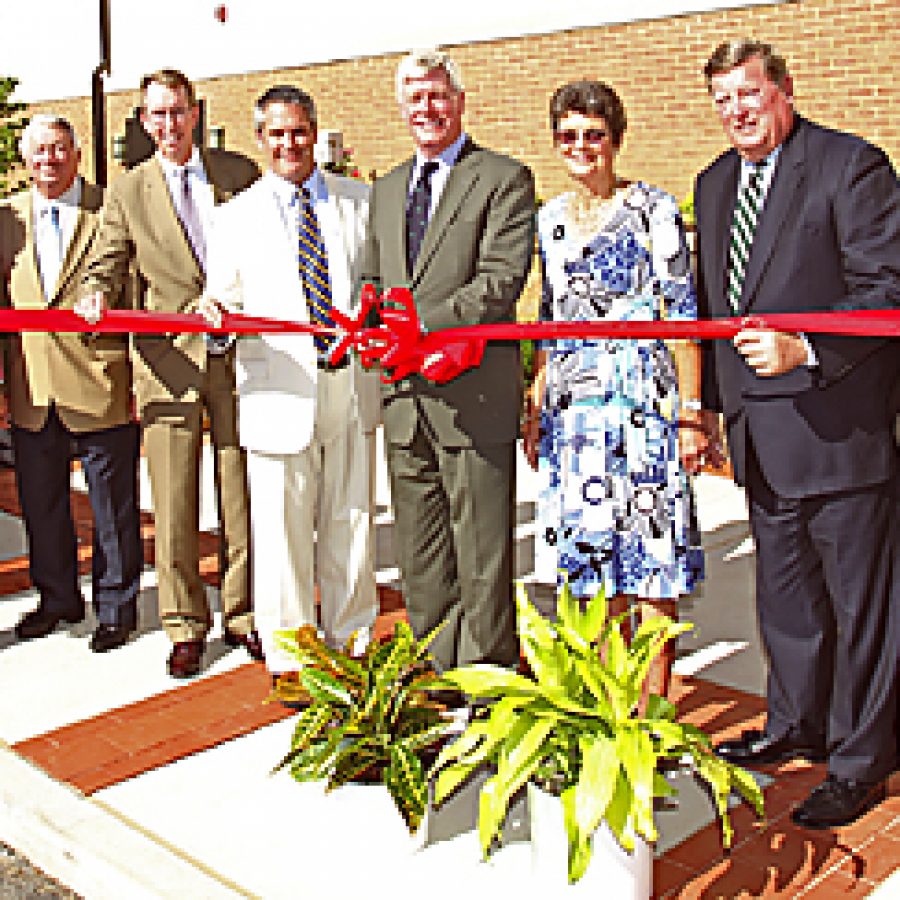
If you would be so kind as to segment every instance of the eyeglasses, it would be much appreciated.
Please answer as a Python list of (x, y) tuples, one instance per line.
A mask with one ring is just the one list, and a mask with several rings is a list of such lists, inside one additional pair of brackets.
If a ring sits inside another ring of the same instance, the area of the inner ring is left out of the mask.
[(566, 146), (570, 146), (578, 143), (579, 137), (585, 144), (596, 145), (601, 144), (609, 135), (607, 130), (600, 128), (588, 128), (583, 130), (573, 129), (556, 130), (555, 135), (556, 142)]
[(762, 107), (765, 97), (762, 87), (753, 89), (744, 89), (730, 93), (722, 91), (715, 91), (712, 96), (713, 102), (717, 112), (721, 115), (726, 115), (732, 109), (748, 109), (757, 110)]

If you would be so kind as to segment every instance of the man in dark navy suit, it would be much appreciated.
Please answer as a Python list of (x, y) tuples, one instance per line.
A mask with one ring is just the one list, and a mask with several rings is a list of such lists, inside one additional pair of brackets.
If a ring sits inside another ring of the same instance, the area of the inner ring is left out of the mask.
[[(746, 487), (757, 554), (757, 603), (760, 627), (769, 663), (766, 728), (719, 745), (723, 758), (749, 765), (775, 762), (796, 756), (828, 761), (828, 776), (792, 814), (796, 824), (821, 828), (851, 822), (883, 795), (883, 781), (895, 764), (898, 646), (896, 640), (898, 542), (897, 511), (898, 456), (889, 394), (898, 377), (899, 345), (887, 339), (795, 334), (746, 327), (732, 342), (720, 341), (706, 348), (703, 397), (710, 456), (718, 444), (719, 412), (724, 418), (736, 480)], [(698, 177), (695, 198), (699, 239), (700, 315), (723, 316), (900, 306), (900, 187), (885, 153), (857, 137), (818, 126), (795, 113), (791, 80), (784, 61), (767, 44), (748, 40), (718, 46), (704, 69), (708, 87), (732, 147)]]

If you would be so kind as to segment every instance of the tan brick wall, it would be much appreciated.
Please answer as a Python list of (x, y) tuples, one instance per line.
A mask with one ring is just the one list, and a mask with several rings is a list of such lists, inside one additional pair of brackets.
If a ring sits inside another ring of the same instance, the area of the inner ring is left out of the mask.
[[(700, 71), (712, 48), (723, 39), (750, 34), (774, 42), (787, 57), (795, 82), (798, 110), (822, 123), (859, 133), (885, 148), (895, 161), (900, 160), (900, 43), (897, 32), (898, 0), (798, 0), (790, 2), (451, 47), (467, 86), (467, 129), (481, 143), (517, 156), (535, 169), (540, 197), (551, 197), (565, 188), (566, 178), (551, 149), (546, 109), (549, 96), (561, 83), (581, 76), (607, 80), (619, 91), (628, 109), (629, 126), (618, 168), (623, 176), (648, 180), (682, 197), (690, 188), (694, 174), (724, 148), (722, 133), (708, 100)], [(208, 124), (225, 126), (226, 146), (259, 158), (252, 134), (251, 102), (270, 84), (294, 81), (317, 99), (321, 127), (341, 129), (363, 173), (385, 171), (410, 153), (410, 141), (399, 118), (392, 91), (396, 54), (207, 80), (198, 83), (198, 91), (207, 101)], [(81, 99), (43, 105), (70, 113), (83, 138), (86, 173), (90, 175), (89, 101)], [(136, 91), (116, 93), (108, 98), (110, 144), (139, 98)], [(120, 167), (111, 161), (110, 176), (115, 177)]]

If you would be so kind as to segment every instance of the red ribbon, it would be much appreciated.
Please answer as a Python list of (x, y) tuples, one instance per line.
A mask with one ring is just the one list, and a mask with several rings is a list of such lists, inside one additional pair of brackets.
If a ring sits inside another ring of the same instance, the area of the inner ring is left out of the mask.
[[(108, 310), (97, 323), (90, 323), (69, 309), (22, 310), (0, 309), (0, 332), (73, 332), (155, 334), (166, 333), (217, 333), (250, 334), (273, 333), (334, 335), (338, 338), (330, 352), (331, 362), (339, 361), (350, 348), (355, 349), (366, 367), (377, 363), (385, 370), (384, 381), (392, 382), (416, 373), (440, 384), (479, 364), (487, 341), (607, 338), (612, 339), (729, 339), (747, 328), (839, 335), (900, 337), (900, 310), (851, 310), (836, 312), (786, 313), (690, 321), (584, 321), (490, 324), (452, 328), (423, 333), (411, 292), (404, 288), (392, 288), (379, 297), (372, 285), (364, 285), (359, 312), (353, 318), (333, 310), (336, 328), (278, 319), (223, 313), (221, 327), (212, 328), (200, 314)], [(373, 309), (382, 323), (372, 328), (366, 324)]]
[(69, 332), (150, 334), (173, 333), (225, 333), (248, 334), (273, 333), (334, 334), (336, 330), (321, 326), (269, 318), (225, 313), (221, 327), (213, 328), (200, 314), (148, 312), (144, 311), (108, 310), (97, 323), (90, 323), (70, 309), (42, 309), (38, 310), (0, 309), (0, 332)]

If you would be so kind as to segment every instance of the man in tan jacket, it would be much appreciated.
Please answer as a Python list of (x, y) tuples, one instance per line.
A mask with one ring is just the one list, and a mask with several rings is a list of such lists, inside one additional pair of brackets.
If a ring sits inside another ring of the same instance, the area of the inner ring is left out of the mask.
[[(136, 603), (142, 559), (136, 489), (138, 434), (129, 414), (130, 382), (127, 339), (114, 335), (27, 333), (8, 337), (4, 363), (18, 487), (29, 545), (31, 579), (40, 593), (40, 604), (15, 626), (19, 640), (41, 637), (53, 631), (61, 621), (78, 622), (84, 617), (84, 600), (79, 589), (75, 533), (69, 501), (70, 460), (73, 446), (83, 467), (95, 521), (92, 563), (93, 601), (98, 621), (90, 646), (97, 653), (123, 645), (136, 625)], [(33, 186), (0, 206), (0, 285), (3, 306), (25, 309), (71, 308), (79, 295), (85, 260), (97, 233), (103, 191), (78, 177), (79, 152), (71, 124), (58, 116), (36, 114), (22, 135), (21, 149)]]
[[(221, 593), (226, 642), (245, 646), (255, 659), (263, 655), (253, 628), (249, 597), (248, 542), (249, 525), (246, 465), (237, 434), (233, 346), (220, 347), (198, 335), (135, 335), (133, 346), (135, 388), (148, 462), (156, 527), (156, 557), (161, 621), (174, 644), (168, 663), (170, 675), (182, 678), (197, 675), (211, 618), (199, 569), (199, 466), (204, 409), (209, 419), (215, 459), (217, 489), (225, 546)], [(135, 270), (141, 286), (141, 306), (148, 311), (193, 312), (205, 285), (206, 237), (213, 207), (243, 189), (256, 178), (259, 169), (247, 158), (223, 151), (200, 152), (193, 144), (193, 130), (200, 116), (192, 85), (182, 72), (166, 69), (144, 77), (142, 122), (156, 145), (157, 154), (114, 182), (108, 194), (101, 228), (83, 284), (83, 298), (76, 311), (94, 321), (115, 298), (130, 272)]]

